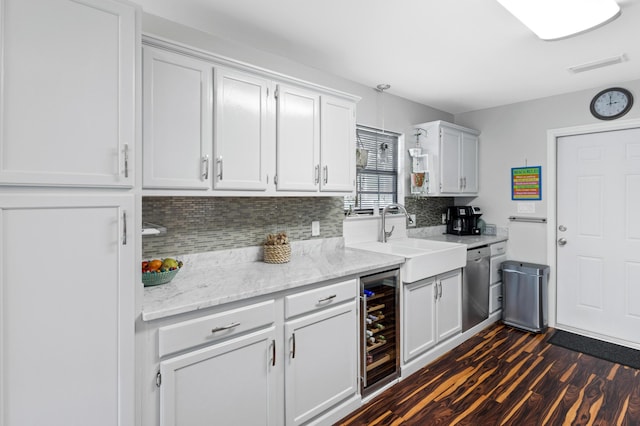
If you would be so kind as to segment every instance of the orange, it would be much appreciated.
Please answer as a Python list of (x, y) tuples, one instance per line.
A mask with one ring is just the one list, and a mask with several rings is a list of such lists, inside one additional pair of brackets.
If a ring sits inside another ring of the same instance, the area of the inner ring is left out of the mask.
[(150, 261), (148, 266), (148, 270), (152, 272), (156, 271), (161, 267), (163, 263), (162, 261), (158, 259), (153, 259), (155, 260)]

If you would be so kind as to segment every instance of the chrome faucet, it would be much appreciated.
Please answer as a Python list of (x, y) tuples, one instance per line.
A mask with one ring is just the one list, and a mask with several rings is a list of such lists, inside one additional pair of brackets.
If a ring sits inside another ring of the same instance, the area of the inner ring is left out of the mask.
[(392, 234), (394, 230), (395, 226), (392, 226), (391, 230), (387, 232), (386, 229), (386, 222), (385, 218), (387, 213), (390, 208), (398, 208), (402, 212), (403, 212), (407, 219), (409, 223), (413, 223), (413, 221), (403, 205), (396, 203), (387, 204), (383, 209), (381, 216), (381, 241), (386, 243), (388, 239)]

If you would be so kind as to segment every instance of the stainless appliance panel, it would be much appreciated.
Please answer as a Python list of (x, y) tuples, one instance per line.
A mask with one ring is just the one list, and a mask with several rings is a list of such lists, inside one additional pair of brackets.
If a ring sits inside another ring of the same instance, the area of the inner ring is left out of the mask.
[(462, 305), (462, 330), (463, 332), (469, 329), (488, 318), (489, 312), (490, 261), (491, 253), (489, 246), (484, 246), (467, 250), (467, 262), (463, 272)]

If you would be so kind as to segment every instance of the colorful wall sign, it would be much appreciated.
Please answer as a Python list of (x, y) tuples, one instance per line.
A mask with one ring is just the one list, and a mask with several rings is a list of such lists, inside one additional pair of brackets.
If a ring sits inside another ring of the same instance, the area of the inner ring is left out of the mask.
[(511, 169), (512, 183), (512, 200), (541, 200), (541, 166), (536, 166), (534, 167), (520, 167)]

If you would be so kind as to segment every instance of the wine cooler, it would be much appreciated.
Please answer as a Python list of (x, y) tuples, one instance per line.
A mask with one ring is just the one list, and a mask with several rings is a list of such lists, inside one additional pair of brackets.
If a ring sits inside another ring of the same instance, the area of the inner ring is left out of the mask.
[(362, 348), (361, 377), (362, 395), (365, 396), (397, 378), (399, 373), (399, 269), (389, 271), (361, 277), (361, 332)]

